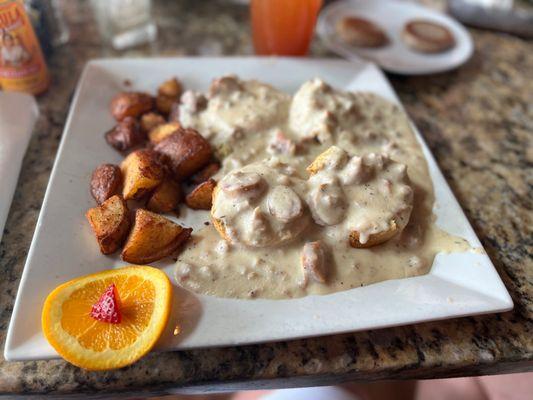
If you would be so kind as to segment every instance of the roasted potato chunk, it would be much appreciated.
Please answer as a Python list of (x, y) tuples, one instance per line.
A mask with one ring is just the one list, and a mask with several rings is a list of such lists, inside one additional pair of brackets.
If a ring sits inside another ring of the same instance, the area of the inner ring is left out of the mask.
[(212, 195), (214, 190), (216, 186), (216, 180), (210, 179), (200, 184), (190, 193), (186, 197), (185, 202), (187, 206), (193, 209), (197, 209), (210, 210), (212, 205)]
[(166, 120), (163, 116), (157, 113), (153, 112), (149, 112), (149, 113), (144, 114), (141, 116), (140, 123), (141, 128), (143, 132), (147, 133), (149, 132), (156, 127), (160, 125), (165, 124)]
[(145, 133), (141, 129), (137, 120), (131, 117), (126, 117), (113, 128), (104, 135), (107, 143), (119, 151), (126, 151), (140, 145), (145, 142), (147, 138)]
[(136, 150), (128, 155), (121, 165), (121, 169), (124, 183), (123, 188), (123, 196), (125, 200), (138, 199), (142, 197), (157, 187), (162, 181), (164, 177), (164, 168), (159, 159), (158, 155), (153, 150)]
[(166, 213), (175, 210), (181, 201), (182, 195), (180, 186), (176, 183), (169, 179), (166, 179), (158, 186), (150, 196), (147, 202), (146, 206), (148, 210), (159, 213)]
[(182, 92), (182, 84), (178, 79), (174, 77), (164, 82), (159, 86), (158, 91), (158, 95), (166, 96), (172, 98), (176, 99), (180, 97)]
[(156, 107), (158, 111), (165, 115), (169, 115), (170, 114), (175, 103), (179, 103), (179, 99), (181, 95), (182, 91), (182, 84), (175, 78), (166, 81), (158, 87), (158, 94), (156, 98)]
[(122, 260), (135, 264), (144, 264), (159, 260), (174, 253), (183, 243), (187, 241), (191, 234), (192, 228), (185, 228), (173, 222), (162, 216), (143, 209), (138, 209), (135, 214), (135, 221), (133, 227), (122, 252)]
[(113, 253), (121, 246), (129, 232), (130, 226), (129, 212), (125, 201), (119, 195), (115, 195), (104, 201), (100, 206), (89, 209), (86, 213), (86, 217), (92, 228), (98, 242), (100, 249), (103, 254), (109, 254)]
[(210, 161), (212, 154), (212, 150), (208, 141), (204, 138), (194, 129), (185, 129), (181, 128), (177, 132), (172, 134), (159, 142), (153, 149), (161, 154), (169, 166), (176, 180), (180, 181), (189, 177), (203, 167)]
[(190, 180), (191, 180), (192, 183), (198, 184), (202, 183), (206, 181), (214, 175), (220, 170), (220, 164), (217, 162), (212, 162), (192, 176)]
[(110, 105), (111, 113), (117, 121), (121, 121), (127, 117), (138, 117), (154, 108), (154, 98), (148, 94), (139, 92), (122, 92), (114, 97)]
[(99, 205), (101, 204), (114, 195), (119, 193), (122, 180), (122, 174), (120, 169), (118, 166), (111, 164), (102, 164), (93, 171), (90, 184), (90, 190), (93, 197)]
[(158, 111), (159, 112), (164, 115), (169, 115), (171, 111), (173, 105), (177, 100), (178, 99), (162, 95), (158, 95), (156, 98), (156, 107)]
[(169, 122), (155, 127), (148, 133), (149, 139), (152, 144), (157, 144), (165, 138), (178, 131), (182, 126), (177, 122)]

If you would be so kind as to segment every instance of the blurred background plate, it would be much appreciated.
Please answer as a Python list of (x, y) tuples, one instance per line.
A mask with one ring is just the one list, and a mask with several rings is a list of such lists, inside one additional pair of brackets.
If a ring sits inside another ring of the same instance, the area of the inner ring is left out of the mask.
[[(325, 7), (321, 13), (317, 27), (317, 32), (323, 40), (326, 46), (336, 53), (350, 60), (357, 59), (363, 57), (376, 63), (387, 71), (407, 75), (427, 74), (441, 72), (455, 68), (466, 62), (473, 53), (473, 43), (470, 35), (462, 25), (450, 17), (417, 4), (404, 1), (380, 0), (371, 1), (359, 0), (343, 0), (331, 4)], [(414, 19), (426, 19), (443, 25), (450, 30), (454, 37), (456, 42), (455, 46), (449, 50), (441, 53), (431, 54), (420, 53), (413, 50), (402, 40), (401, 33), (405, 23)], [(336, 34), (335, 27), (338, 20), (347, 16), (357, 16), (371, 20), (384, 30), (390, 41), (388, 45), (378, 48), (368, 48), (356, 47), (346, 43)]]

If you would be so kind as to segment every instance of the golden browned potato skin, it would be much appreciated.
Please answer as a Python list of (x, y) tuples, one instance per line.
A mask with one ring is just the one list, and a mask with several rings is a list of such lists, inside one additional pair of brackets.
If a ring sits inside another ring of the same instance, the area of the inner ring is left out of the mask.
[(156, 144), (160, 142), (167, 137), (176, 132), (182, 127), (178, 122), (168, 122), (170, 123), (165, 123), (157, 126), (152, 129), (148, 134), (149, 139), (152, 144)]
[[(394, 220), (391, 220), (389, 224), (389, 229), (385, 231), (370, 235), (366, 243), (362, 244), (359, 240), (359, 232), (354, 230), (350, 232), (348, 240), (349, 239), (350, 246), (356, 248), (369, 248), (383, 243), (389, 240), (399, 232), (398, 226)], [(306, 168), (310, 175), (313, 175), (320, 171), (326, 164), (330, 153), (334, 151), (332, 147), (317, 156), (315, 160)]]
[(196, 173), (192, 176), (190, 180), (192, 183), (199, 184), (204, 182), (210, 178), (217, 173), (220, 169), (220, 163), (216, 162), (212, 162)]
[(130, 226), (129, 212), (125, 201), (118, 195), (114, 195), (105, 201), (100, 206), (89, 209), (86, 213), (86, 217), (90, 224), (100, 247), (100, 251), (104, 254), (112, 254), (121, 246), (129, 232)]
[(155, 112), (149, 112), (142, 115), (140, 121), (141, 130), (146, 133), (150, 132), (150, 131), (158, 126), (166, 123), (166, 122), (165, 118), (161, 115)]
[(154, 150), (161, 154), (170, 168), (176, 180), (181, 181), (187, 178), (205, 166), (211, 160), (212, 150), (208, 141), (203, 138), (195, 129), (181, 129), (165, 138), (155, 145)]
[(112, 196), (119, 193), (122, 180), (122, 174), (120, 169), (118, 166), (111, 164), (101, 164), (92, 173), (90, 185), (90, 193), (99, 205)]
[(180, 97), (183, 91), (183, 87), (180, 81), (175, 77), (174, 77), (166, 81), (161, 84), (158, 89), (158, 95), (161, 95), (173, 98), (175, 99)]
[(156, 261), (168, 256), (175, 252), (179, 247), (189, 239), (192, 229), (183, 227), (159, 215), (143, 209), (137, 209), (135, 216), (135, 221), (122, 253), (122, 259), (127, 262), (135, 264), (144, 264)]
[(168, 116), (170, 113), (172, 109), (173, 104), (177, 101), (177, 99), (170, 97), (162, 95), (158, 95), (156, 98), (156, 107), (157, 111), (166, 116)]
[(190, 193), (186, 197), (185, 202), (189, 208), (195, 209), (210, 210), (212, 205), (212, 198), (213, 192), (217, 184), (215, 180), (209, 178), (208, 180), (200, 184)]
[(179, 204), (182, 198), (182, 194), (180, 186), (176, 183), (169, 179), (165, 179), (154, 191), (150, 196), (146, 205), (148, 210), (158, 213), (166, 213), (175, 210)]
[(117, 123), (118, 124), (105, 134), (105, 138), (108, 144), (121, 152), (129, 150), (142, 144), (146, 141), (147, 137), (145, 132), (142, 131), (139, 123), (134, 117), (126, 117)]
[(112, 101), (110, 107), (111, 113), (117, 121), (121, 121), (127, 117), (132, 117), (136, 118), (149, 111), (154, 108), (154, 98), (148, 94), (139, 92), (122, 92), (115, 96)]
[(146, 149), (135, 151), (128, 155), (123, 161), (120, 167), (123, 175), (123, 196), (125, 200), (138, 199), (142, 197), (154, 189), (163, 181), (164, 175), (164, 168), (160, 161), (157, 153), (151, 150)]
[(156, 99), (156, 109), (164, 115), (169, 115), (172, 110), (174, 104), (178, 102), (182, 92), (182, 85), (175, 77), (164, 82), (160, 85), (158, 89), (158, 93)]

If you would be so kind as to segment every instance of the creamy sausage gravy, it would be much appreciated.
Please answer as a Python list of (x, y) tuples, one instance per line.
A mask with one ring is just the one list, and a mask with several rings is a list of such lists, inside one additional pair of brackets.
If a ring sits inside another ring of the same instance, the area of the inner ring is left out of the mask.
[[(434, 193), (426, 162), (406, 116), (398, 107), (373, 94), (338, 91), (319, 79), (308, 81), (292, 97), (268, 85), (255, 81), (243, 81), (231, 75), (214, 81), (207, 95), (191, 92), (184, 92), (179, 112), (181, 125), (194, 128), (211, 141), (223, 158), (222, 169), (214, 178), (218, 181), (212, 211), (212, 219), (222, 234), (212, 224), (196, 232), (178, 259), (175, 276), (179, 284), (198, 293), (224, 297), (281, 299), (336, 292), (385, 280), (421, 275), (428, 272), (437, 252), (467, 251), (469, 247), (466, 241), (443, 232), (435, 225), (433, 213)], [(361, 248), (351, 247), (351, 239)], [(372, 245), (376, 240), (384, 243)]]

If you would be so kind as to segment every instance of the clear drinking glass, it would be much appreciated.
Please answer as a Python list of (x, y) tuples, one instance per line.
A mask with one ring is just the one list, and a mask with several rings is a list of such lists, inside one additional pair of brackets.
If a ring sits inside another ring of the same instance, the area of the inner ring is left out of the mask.
[(151, 16), (151, 0), (91, 0), (92, 5), (99, 28), (101, 34), (115, 49), (120, 50), (155, 40), (157, 33), (157, 27), (153, 22)]

